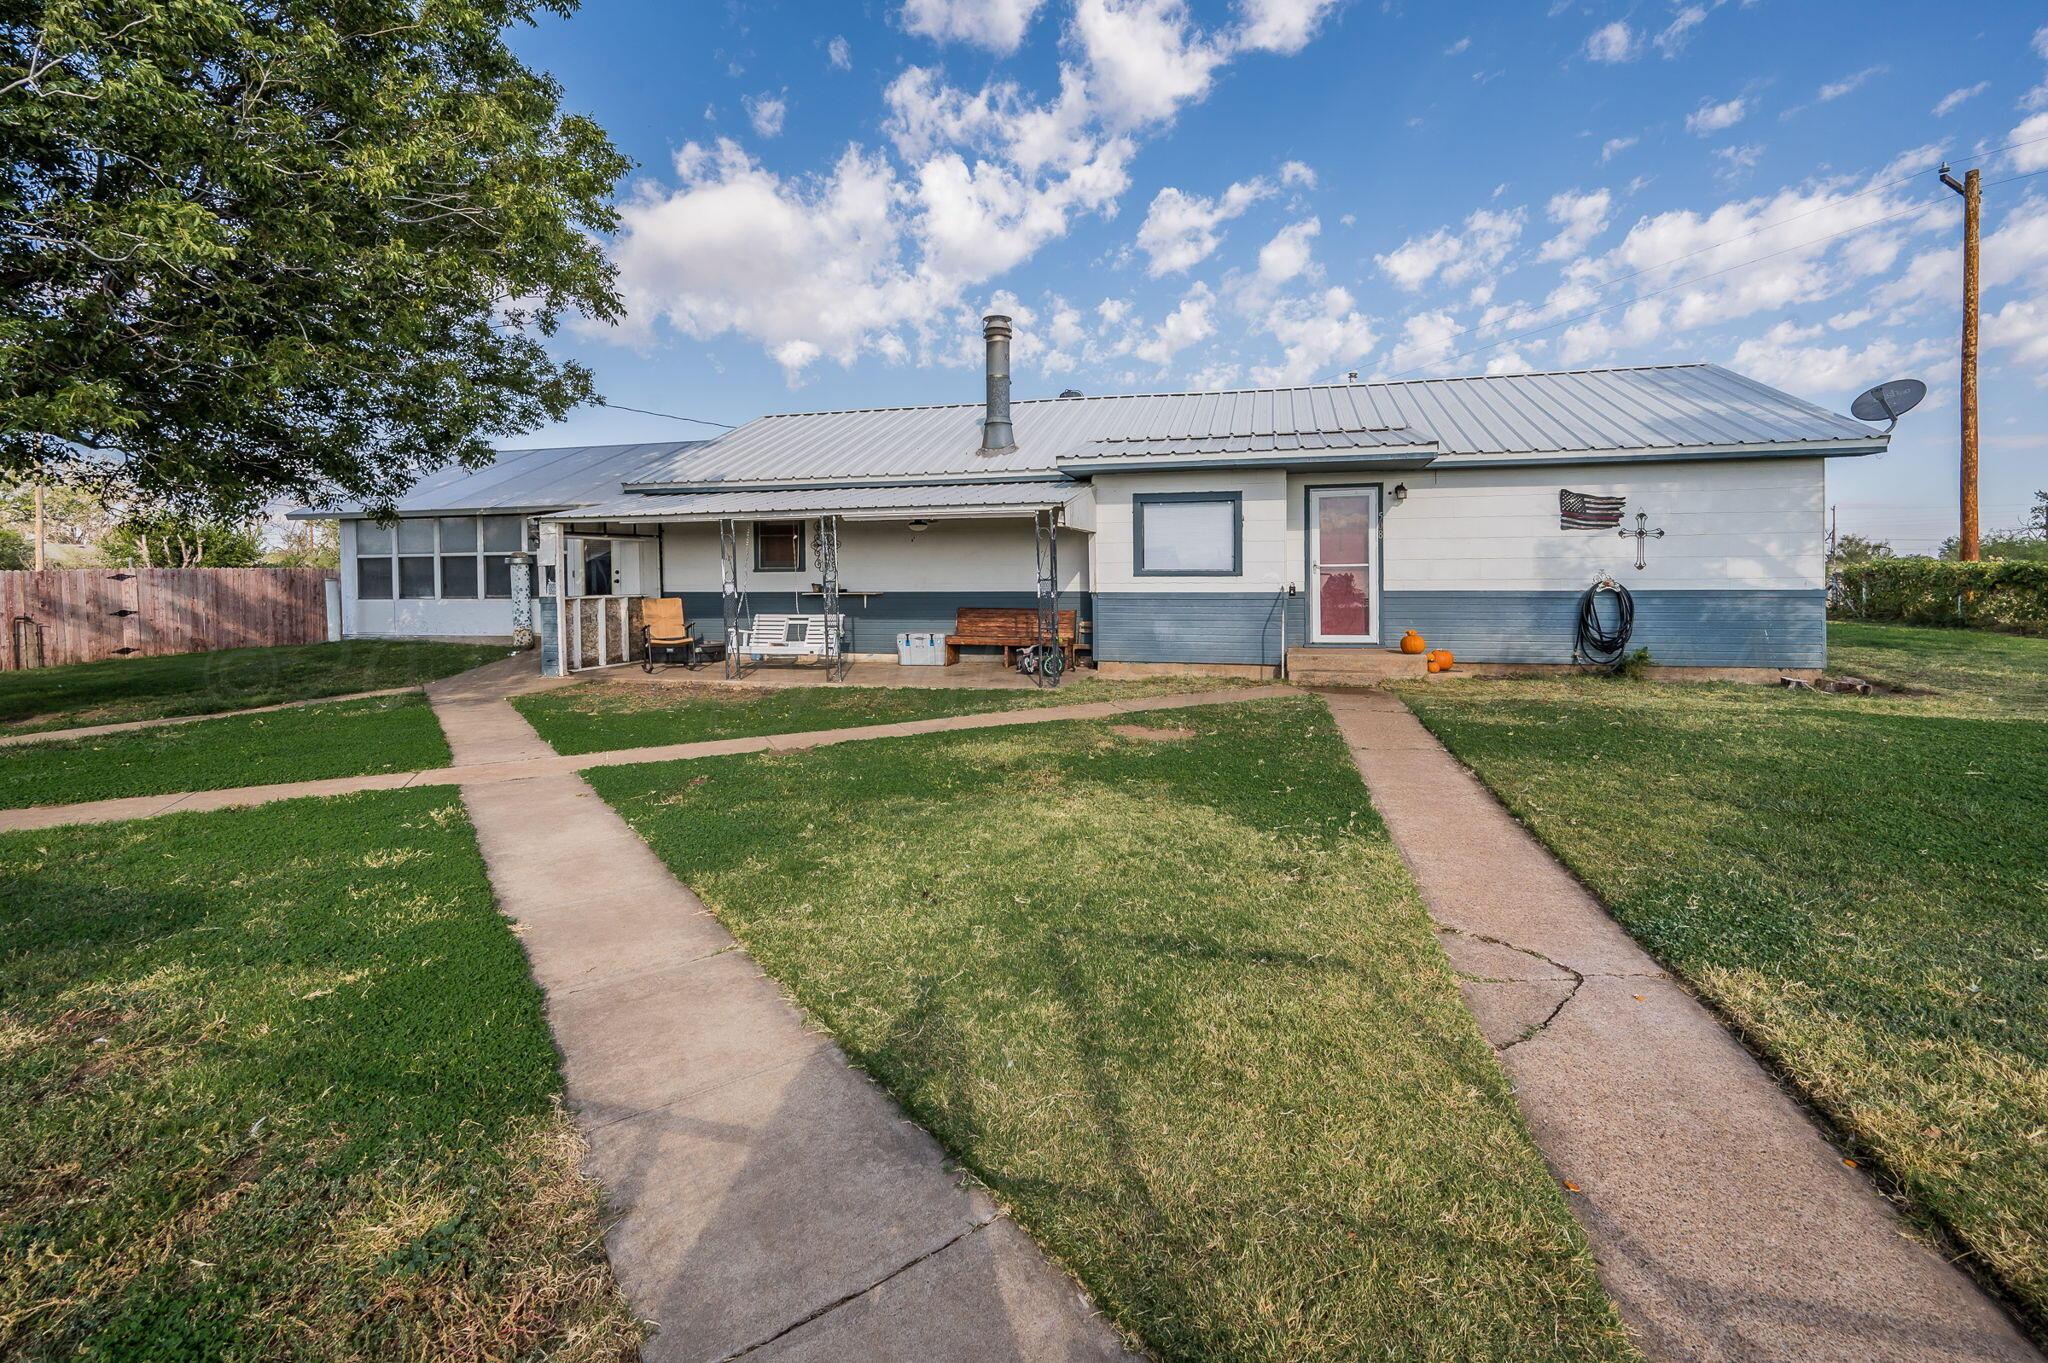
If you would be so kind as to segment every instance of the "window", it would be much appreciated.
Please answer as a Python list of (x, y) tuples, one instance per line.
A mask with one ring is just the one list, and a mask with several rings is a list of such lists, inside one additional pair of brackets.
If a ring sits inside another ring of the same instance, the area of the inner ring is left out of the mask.
[(393, 595), (394, 582), (392, 558), (393, 528), (367, 520), (356, 522), (355, 533), (357, 560), (357, 594), (360, 599), (375, 600), (390, 600)]
[(436, 580), (434, 556), (436, 546), (435, 523), (429, 519), (408, 519), (398, 521), (397, 530), (399, 596), (404, 599), (432, 599), (436, 594)]
[(509, 554), (523, 549), (524, 530), (521, 518), (514, 516), (496, 516), (481, 518), (482, 575), (484, 595), (490, 598), (509, 598), (511, 594), (511, 570)]
[(612, 594), (612, 569), (613, 559), (611, 542), (607, 540), (584, 540), (583, 544), (584, 580), (583, 593), (588, 596), (608, 596)]
[(764, 522), (756, 525), (754, 536), (754, 566), (757, 571), (772, 572), (801, 572), (804, 566), (803, 540), (804, 524), (798, 522)]
[(1134, 529), (1134, 571), (1135, 575), (1234, 576), (1242, 573), (1242, 517), (1241, 494), (1233, 493), (1138, 494), (1133, 497)]
[(477, 522), (473, 517), (448, 517), (437, 520), (440, 557), (440, 596), (445, 599), (475, 599), (478, 593)]

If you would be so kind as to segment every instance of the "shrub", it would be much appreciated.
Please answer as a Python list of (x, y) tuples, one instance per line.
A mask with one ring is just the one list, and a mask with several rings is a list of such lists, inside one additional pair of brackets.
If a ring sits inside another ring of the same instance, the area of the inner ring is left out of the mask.
[(2048, 562), (2007, 559), (1963, 562), (1916, 557), (1873, 560), (1840, 568), (1840, 591), (1831, 595), (1836, 615), (1866, 620), (1993, 629), (2032, 634), (2048, 633)]

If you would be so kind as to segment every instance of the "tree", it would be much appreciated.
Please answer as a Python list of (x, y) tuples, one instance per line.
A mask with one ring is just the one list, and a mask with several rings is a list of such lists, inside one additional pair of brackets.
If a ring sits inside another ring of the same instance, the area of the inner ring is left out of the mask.
[(1848, 532), (1838, 537), (1833, 546), (1830, 556), (1831, 566), (1840, 566), (1893, 557), (1893, 551), (1888, 542)]
[(288, 521), (279, 546), (263, 556), (263, 562), (279, 566), (339, 568), (339, 522), (334, 520)]
[(136, 516), (122, 522), (100, 545), (108, 563), (117, 566), (164, 567), (240, 567), (258, 564), (263, 554), (260, 526), (254, 522), (214, 520), (163, 512)]
[(0, 525), (0, 570), (14, 570), (33, 568), (33, 547), (29, 536), (9, 526)]
[(2028, 511), (2026, 527), (2027, 532), (2048, 541), (2048, 489), (2036, 492), (2033, 506)]
[(70, 478), (113, 500), (240, 516), (268, 498), (346, 499), (382, 508), (426, 470), (489, 459), (491, 437), (532, 429), (595, 395), (587, 368), (549, 356), (542, 342), (571, 311), (615, 321), (621, 309), (597, 235), (617, 225), (609, 193), (628, 165), (593, 121), (561, 112), (557, 84), (520, 64), (500, 35), (507, 26), (573, 10), (572, 0), (15, 0), (0, 20), (0, 476)]

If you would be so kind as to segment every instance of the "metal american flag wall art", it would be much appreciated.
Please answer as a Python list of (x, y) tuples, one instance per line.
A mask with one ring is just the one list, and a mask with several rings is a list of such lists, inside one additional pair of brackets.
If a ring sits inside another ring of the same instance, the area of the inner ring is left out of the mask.
[(1618, 528), (1626, 501), (1626, 497), (1593, 495), (1560, 489), (1560, 528), (1566, 530), (1603, 530)]

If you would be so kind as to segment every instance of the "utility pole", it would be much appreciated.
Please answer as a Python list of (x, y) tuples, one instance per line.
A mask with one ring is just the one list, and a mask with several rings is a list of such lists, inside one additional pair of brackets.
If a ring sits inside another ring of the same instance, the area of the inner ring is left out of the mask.
[(1967, 171), (1962, 182), (1955, 180), (1945, 162), (1940, 171), (1941, 181), (1964, 199), (1963, 310), (1961, 349), (1961, 462), (1959, 560), (1976, 562), (1979, 558), (1978, 470), (1979, 456), (1978, 388), (1979, 286), (1979, 250), (1981, 207), (1981, 173), (1977, 168)]

